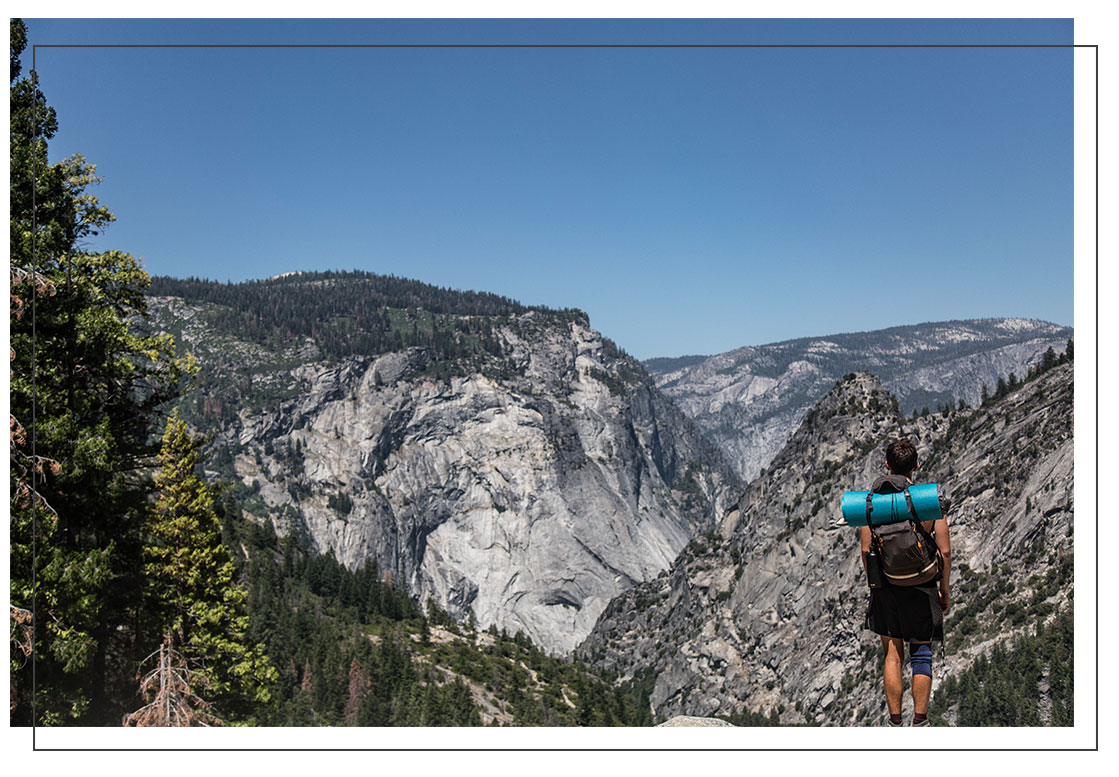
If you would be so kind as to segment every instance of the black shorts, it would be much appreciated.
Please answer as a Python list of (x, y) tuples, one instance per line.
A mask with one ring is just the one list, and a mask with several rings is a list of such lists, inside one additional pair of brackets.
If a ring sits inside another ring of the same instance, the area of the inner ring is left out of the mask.
[(925, 585), (904, 587), (887, 584), (879, 589), (870, 589), (871, 597), (866, 618), (865, 627), (880, 635), (900, 638), (910, 642), (943, 641), (943, 614), (940, 607), (937, 581)]

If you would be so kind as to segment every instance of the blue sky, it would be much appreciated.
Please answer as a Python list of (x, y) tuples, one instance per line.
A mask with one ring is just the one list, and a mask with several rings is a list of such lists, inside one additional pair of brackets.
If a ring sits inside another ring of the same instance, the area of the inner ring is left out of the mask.
[[(119, 218), (90, 248), (120, 248), (141, 257), (149, 273), (240, 280), (295, 270), (361, 268), (456, 288), (494, 291), (530, 304), (584, 308), (595, 326), (638, 358), (716, 352), (783, 339), (954, 318), (1021, 316), (1073, 324), (1073, 60), (1070, 48), (128, 48), (118, 44), (1069, 44), (1074, 34), (1070, 20), (613, 20), (28, 20), (46, 99), (58, 110), (60, 131), (50, 146), (52, 160), (80, 151), (106, 179), (96, 193)], [(104, 47), (45, 48), (45, 44), (108, 44)]]

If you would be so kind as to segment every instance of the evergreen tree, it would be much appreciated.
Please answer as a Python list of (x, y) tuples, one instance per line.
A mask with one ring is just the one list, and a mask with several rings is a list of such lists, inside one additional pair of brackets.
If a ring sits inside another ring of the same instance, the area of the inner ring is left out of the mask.
[(176, 411), (169, 419), (159, 457), (160, 469), (155, 479), (159, 495), (146, 526), (145, 565), (145, 614), (158, 634), (171, 634), (176, 644), (200, 657), (216, 708), (224, 714), (242, 718), (251, 717), (253, 705), (269, 701), (268, 684), (279, 678), (259, 646), (247, 644), (244, 637), (249, 624), (245, 606), (245, 592), (234, 583), (234, 566), (230, 554), (221, 541), (220, 527), (209, 488), (195, 472), (199, 457), (185, 425)]
[[(16, 650), (11, 663), (12, 724), (118, 723), (128, 707), (124, 688), (133, 688), (138, 656), (134, 628), (140, 559), (137, 537), (149, 485), (136, 475), (150, 463), (149, 432), (158, 408), (175, 394), (185, 364), (176, 360), (170, 337), (139, 337), (129, 323), (145, 314), (148, 278), (134, 258), (117, 250), (95, 255), (79, 249), (80, 239), (98, 232), (114, 218), (87, 190), (100, 179), (80, 155), (49, 165), (46, 142), (58, 131), (56, 113), (46, 103), (34, 72), (22, 78), (20, 60), (27, 40), (24, 22), (13, 18), (11, 28), (10, 143), (10, 370), (10, 596), (14, 626), (27, 626), (33, 657)], [(32, 699), (32, 667), (37, 691)]]
[(1043, 356), (1041, 364), (1040, 371), (1046, 371), (1057, 365), (1057, 356), (1052, 346), (1048, 347)]

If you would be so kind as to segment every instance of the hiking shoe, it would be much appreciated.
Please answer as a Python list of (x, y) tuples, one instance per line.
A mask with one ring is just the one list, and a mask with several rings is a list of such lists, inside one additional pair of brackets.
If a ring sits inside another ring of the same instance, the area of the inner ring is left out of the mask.
[(901, 722), (894, 723), (894, 722), (888, 719), (887, 720), (887, 727), (903, 727), (903, 723)]
[(931, 721), (927, 718), (922, 721), (918, 722), (913, 722), (912, 725), (914, 727), (931, 727)]
[(827, 529), (830, 530), (842, 528), (849, 526), (846, 520), (843, 516), (839, 516), (828, 523)]

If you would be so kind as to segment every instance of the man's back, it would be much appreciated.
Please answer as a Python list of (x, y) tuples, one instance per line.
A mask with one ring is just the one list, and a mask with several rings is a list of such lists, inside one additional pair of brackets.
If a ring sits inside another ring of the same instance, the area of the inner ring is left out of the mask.
[[(930, 642), (943, 639), (943, 617), (949, 606), (950, 546), (947, 522), (942, 504), (942, 517), (936, 520), (920, 522), (926, 533), (932, 535), (943, 560), (943, 570), (928, 582), (912, 586), (897, 586), (886, 581), (881, 587), (871, 589), (865, 626), (879, 635), (883, 644), (885, 686), (891, 726), (901, 726), (901, 699), (902, 693), (901, 658), (904, 654), (904, 645), (908, 641), (913, 674), (914, 726), (928, 725), (926, 717), (932, 682), (932, 657)], [(887, 473), (875, 479), (869, 490), (876, 493), (898, 493), (913, 484), (912, 477), (918, 466), (916, 449), (907, 439), (898, 439), (887, 445)], [(879, 546), (870, 525), (859, 529), (864, 568), (873, 542)]]

